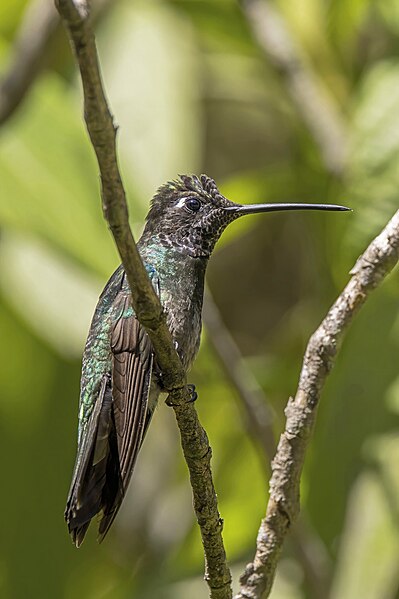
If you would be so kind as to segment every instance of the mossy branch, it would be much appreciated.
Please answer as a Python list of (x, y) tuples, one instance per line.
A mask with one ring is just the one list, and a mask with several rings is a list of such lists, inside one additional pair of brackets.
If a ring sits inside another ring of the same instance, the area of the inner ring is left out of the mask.
[(219, 513), (210, 465), (211, 450), (206, 433), (200, 423), (193, 403), (188, 403), (189, 395), (185, 372), (174, 346), (159, 299), (153, 289), (139, 254), (130, 228), (126, 196), (118, 166), (116, 147), (116, 129), (107, 102), (102, 82), (94, 35), (90, 23), (87, 0), (56, 0), (56, 6), (67, 29), (80, 71), (84, 95), (84, 113), (88, 131), (98, 162), (100, 173), (103, 211), (110, 228), (127, 275), (132, 295), (132, 304), (139, 320), (150, 336), (162, 375), (163, 384), (169, 393), (168, 402), (173, 406), (180, 432), (183, 451), (189, 470), (196, 516), (200, 527), (206, 562), (206, 578), (212, 599), (231, 599), (231, 579), (222, 538), (222, 521)]

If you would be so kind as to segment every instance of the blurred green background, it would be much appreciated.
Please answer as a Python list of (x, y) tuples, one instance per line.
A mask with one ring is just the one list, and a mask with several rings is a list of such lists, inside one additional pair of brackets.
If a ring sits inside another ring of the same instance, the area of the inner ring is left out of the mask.
[[(282, 0), (273, 4), (296, 50), (291, 72), (260, 45), (254, 21), (232, 0), (107, 1), (95, 2), (98, 43), (108, 95), (119, 129), (120, 161), (130, 201), (132, 227), (139, 236), (150, 198), (159, 184), (183, 172), (206, 173), (215, 179), (226, 196), (238, 202), (297, 201), (345, 203), (355, 209), (352, 214), (294, 213), (252, 217), (232, 225), (219, 243), (209, 266), (208, 282), (225, 323), (274, 412), (276, 436), (283, 426), (283, 408), (290, 394), (294, 394), (306, 341), (346, 282), (354, 261), (397, 208), (399, 179), (399, 12), (397, 0), (303, 0), (297, 3)], [(83, 125), (80, 84), (65, 36), (49, 9), (50, 1), (3, 0), (0, 7), (0, 114), (3, 123), (0, 129), (0, 451), (2, 467), (0, 558), (0, 596), (9, 599), (165, 599), (206, 598), (201, 545), (191, 506), (191, 494), (172, 410), (161, 404), (153, 420), (123, 508), (104, 544), (96, 545), (94, 526), (79, 552), (72, 546), (62, 516), (74, 461), (81, 352), (97, 297), (119, 260), (101, 213), (97, 169)], [(367, 303), (348, 334), (323, 396), (302, 482), (302, 522), (295, 542), (287, 541), (272, 595), (273, 599), (399, 599), (399, 478), (398, 273), (394, 273)], [(256, 533), (267, 500), (267, 479), (258, 443), (246, 429), (240, 398), (230, 385), (205, 329), (199, 356), (190, 376), (199, 393), (197, 407), (214, 449), (213, 465), (227, 551), (235, 579), (254, 552)], [(40, 59), (26, 70), (33, 83), (17, 110), (7, 116), (9, 81), (24, 75), (20, 55), (33, 55), (41, 39)], [(294, 81), (298, 74), (317, 91), (305, 102)], [(328, 120), (324, 138), (318, 117), (321, 113)]]

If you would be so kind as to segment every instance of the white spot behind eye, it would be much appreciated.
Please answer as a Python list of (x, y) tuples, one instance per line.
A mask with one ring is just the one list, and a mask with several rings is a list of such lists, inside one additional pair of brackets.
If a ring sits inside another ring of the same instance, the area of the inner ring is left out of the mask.
[(176, 203), (175, 207), (179, 208), (184, 207), (187, 200), (187, 197), (182, 197), (184, 198), (180, 198), (178, 202)]

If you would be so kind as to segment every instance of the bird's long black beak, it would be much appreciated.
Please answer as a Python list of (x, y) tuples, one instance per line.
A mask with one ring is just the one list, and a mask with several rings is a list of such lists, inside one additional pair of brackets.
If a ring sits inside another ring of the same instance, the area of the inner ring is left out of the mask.
[(266, 204), (262, 204), (240, 205), (238, 204), (234, 206), (225, 207), (225, 210), (234, 213), (238, 216), (264, 212), (285, 211), (290, 210), (312, 210), (335, 211), (350, 211), (351, 209), (344, 206), (332, 204), (316, 204), (294, 203), (270, 203)]

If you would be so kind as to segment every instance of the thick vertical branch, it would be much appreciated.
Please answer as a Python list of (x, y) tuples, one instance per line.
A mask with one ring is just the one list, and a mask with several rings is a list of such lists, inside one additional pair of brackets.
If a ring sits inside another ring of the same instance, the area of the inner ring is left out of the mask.
[(399, 259), (399, 210), (380, 234), (369, 246), (351, 271), (352, 278), (329, 311), (319, 327), (310, 339), (305, 354), (297, 392), (295, 398), (290, 398), (285, 411), (287, 419), (284, 433), (281, 435), (276, 454), (272, 464), (272, 475), (270, 483), (270, 496), (265, 518), (262, 522), (258, 533), (256, 553), (253, 561), (247, 567), (240, 580), (241, 585), (240, 590), (235, 599), (258, 599), (268, 596), (271, 590), (277, 563), (286, 533), (299, 512), (299, 494), (300, 478), (308, 445), (313, 428), (320, 394), (327, 377), (333, 366), (339, 343), (356, 313), (366, 301), (371, 291), (379, 285), (392, 269)]
[(108, 222), (125, 269), (132, 294), (132, 303), (138, 318), (149, 334), (162, 372), (163, 384), (169, 393), (168, 402), (173, 406), (180, 431), (183, 450), (189, 470), (197, 519), (200, 527), (206, 562), (206, 577), (212, 599), (230, 599), (232, 595), (230, 572), (227, 565), (222, 536), (222, 521), (219, 514), (210, 466), (211, 450), (206, 433), (200, 424), (194, 405), (188, 402), (189, 394), (186, 384), (185, 372), (174, 346), (160, 302), (154, 291), (142, 262), (129, 226), (127, 203), (117, 161), (116, 146), (116, 130), (106, 99), (101, 79), (94, 35), (90, 26), (88, 6), (85, 0), (56, 0), (56, 5), (68, 31), (80, 70), (84, 94), (84, 112), (89, 135), (97, 157), (100, 172), (104, 215)]

